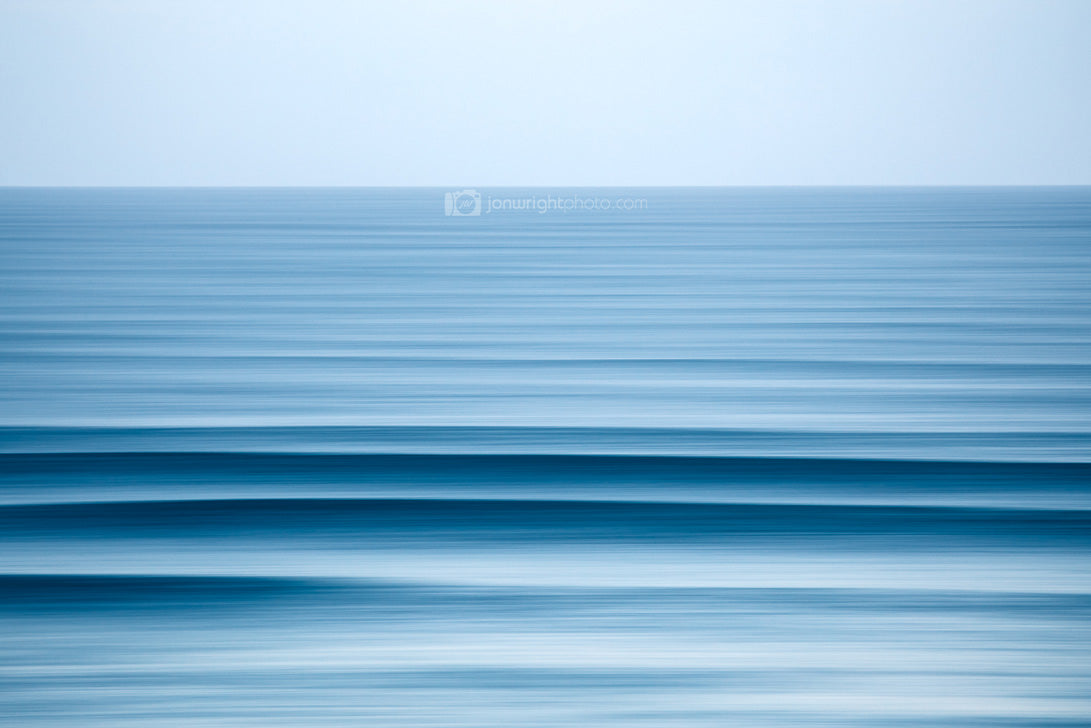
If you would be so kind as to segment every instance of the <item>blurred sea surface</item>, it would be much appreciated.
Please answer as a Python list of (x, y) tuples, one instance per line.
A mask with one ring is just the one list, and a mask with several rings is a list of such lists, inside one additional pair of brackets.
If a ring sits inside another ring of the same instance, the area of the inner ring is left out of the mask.
[[(1091, 188), (482, 189), (483, 215), (445, 216), (443, 189), (5, 189), (0, 198), (0, 724), (16, 726), (1006, 726), (1091, 726)], [(547, 197), (614, 200), (610, 210), (490, 210), (489, 199)]]

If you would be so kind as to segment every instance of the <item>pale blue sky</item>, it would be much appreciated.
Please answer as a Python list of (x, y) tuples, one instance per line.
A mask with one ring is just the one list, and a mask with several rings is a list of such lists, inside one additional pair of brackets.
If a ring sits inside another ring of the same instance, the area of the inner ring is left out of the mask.
[(0, 0), (0, 185), (477, 185), (1091, 184), (1091, 0), (993, 0), (670, 2), (373, 2)]

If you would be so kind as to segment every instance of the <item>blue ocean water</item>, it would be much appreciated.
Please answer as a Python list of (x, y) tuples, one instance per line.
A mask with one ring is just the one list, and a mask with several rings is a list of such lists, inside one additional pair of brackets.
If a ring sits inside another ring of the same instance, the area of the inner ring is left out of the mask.
[[(798, 189), (483, 190), (483, 215), (446, 216), (443, 189), (0, 189), (0, 724), (26, 726), (1091, 726), (1091, 188)], [(640, 205), (577, 210), (489, 209), (488, 200), (545, 196), (643, 201)]]

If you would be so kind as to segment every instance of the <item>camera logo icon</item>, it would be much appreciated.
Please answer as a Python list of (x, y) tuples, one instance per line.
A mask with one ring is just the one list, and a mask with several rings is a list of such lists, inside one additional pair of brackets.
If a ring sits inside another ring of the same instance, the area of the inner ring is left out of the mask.
[(463, 190), (445, 193), (445, 216), (479, 216), (481, 212), (481, 195), (475, 189), (467, 189)]

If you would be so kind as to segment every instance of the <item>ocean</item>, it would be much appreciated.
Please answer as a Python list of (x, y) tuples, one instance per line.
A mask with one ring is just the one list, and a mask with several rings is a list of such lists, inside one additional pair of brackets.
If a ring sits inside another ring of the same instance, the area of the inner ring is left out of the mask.
[(475, 198), (446, 189), (0, 189), (0, 724), (16, 726), (344, 726), (464, 728), (728, 726), (1091, 727), (1091, 188), (838, 188), (486, 189)]

